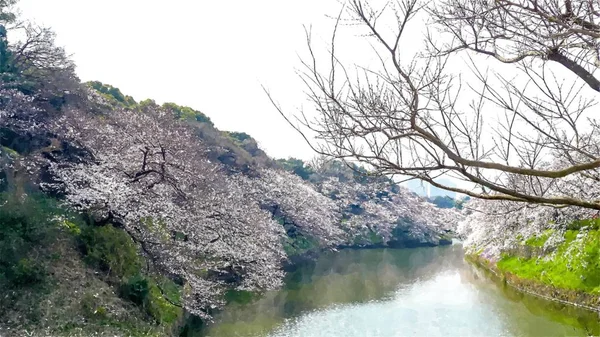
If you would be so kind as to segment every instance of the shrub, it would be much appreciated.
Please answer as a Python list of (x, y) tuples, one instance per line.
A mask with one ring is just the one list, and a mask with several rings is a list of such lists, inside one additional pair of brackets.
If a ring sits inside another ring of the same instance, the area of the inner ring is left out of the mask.
[(43, 264), (39, 262), (29, 258), (21, 258), (11, 269), (11, 281), (16, 285), (23, 286), (32, 285), (40, 283), (45, 280), (46, 272)]
[(123, 279), (137, 275), (141, 269), (142, 263), (135, 244), (127, 233), (110, 225), (104, 226), (91, 226), (83, 230), (80, 236), (81, 244), (87, 262), (93, 266), (107, 272), (111, 275)]
[(555, 232), (551, 229), (547, 229), (549, 230), (546, 230), (542, 233), (538, 235), (535, 235), (529, 238), (525, 241), (525, 245), (532, 247), (539, 247), (537, 248), (543, 247), (546, 242), (550, 236)]
[(227, 303), (235, 303), (243, 305), (251, 303), (253, 301), (258, 297), (257, 293), (249, 292), (251, 291), (241, 290), (230, 289), (225, 292), (224, 298)]
[(172, 298), (166, 299), (157, 282), (153, 279), (141, 275), (137, 275), (130, 278), (121, 288), (121, 296), (126, 299), (131, 301), (140, 307), (157, 322), (161, 324), (171, 324), (177, 322), (183, 313), (181, 307), (175, 305), (170, 302), (180, 301), (180, 295), (179, 288), (172, 282), (164, 281), (163, 286)]
[(181, 106), (171, 102), (167, 102), (162, 105), (163, 108), (169, 110), (174, 114), (175, 118), (183, 120), (194, 120), (202, 123), (206, 123), (212, 126), (213, 124), (209, 117), (201, 112), (185, 106)]
[(162, 293), (158, 286), (155, 282), (152, 282), (151, 285), (147, 303), (146, 308), (147, 313), (155, 319), (158, 323), (163, 324), (172, 324), (178, 321), (181, 316), (183, 312), (181, 308), (174, 305), (165, 298)]
[(224, 134), (228, 136), (234, 140), (237, 144), (241, 144), (246, 140), (252, 139), (252, 137), (246, 133), (244, 132), (229, 132), (225, 131)]
[(117, 88), (107, 84), (102, 83), (98, 81), (87, 82), (87, 85), (102, 94), (107, 100), (113, 104), (118, 105), (125, 107), (132, 108), (136, 106), (137, 104), (134, 99), (130, 96), (125, 95)]
[(108, 313), (107, 309), (100, 304), (99, 298), (91, 293), (86, 293), (82, 298), (80, 302), (82, 313), (86, 318), (91, 319), (96, 319), (103, 320), (108, 318)]
[(148, 280), (144, 277), (140, 275), (137, 275), (130, 278), (121, 288), (121, 296), (126, 299), (127, 299), (136, 304), (142, 306), (148, 301), (148, 296), (150, 292), (150, 286)]
[(34, 251), (42, 249), (55, 238), (58, 230), (54, 220), (61, 211), (54, 200), (38, 195), (24, 196), (18, 197), (14, 194), (2, 193), (0, 197), (0, 237), (0, 285), (4, 284), (8, 286), (30, 286), (42, 282), (45, 278), (45, 270), (43, 260), (31, 257)]
[(283, 244), (284, 250), (289, 257), (297, 255), (301, 255), (311, 251), (319, 250), (319, 242), (315, 238), (308, 236), (303, 235), (299, 233), (291, 237), (286, 238)]
[(299, 176), (304, 180), (308, 180), (311, 175), (315, 173), (313, 169), (300, 159), (292, 158), (286, 159), (279, 159), (276, 161), (279, 166), (285, 170), (293, 173)]

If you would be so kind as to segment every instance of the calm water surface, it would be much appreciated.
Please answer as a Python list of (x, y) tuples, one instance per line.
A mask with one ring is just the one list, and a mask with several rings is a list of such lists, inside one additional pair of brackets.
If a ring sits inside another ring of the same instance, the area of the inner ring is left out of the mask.
[(207, 332), (208, 336), (219, 337), (250, 336), (289, 337), (337, 336), (343, 337), (390, 336), (576, 336), (599, 335), (598, 315), (524, 295), (515, 291), (463, 260), (463, 252), (460, 244), (444, 247), (397, 250), (347, 250), (322, 256), (315, 264), (304, 266), (289, 276), (284, 289), (269, 293), (249, 303), (232, 303), (217, 318), (217, 323)]

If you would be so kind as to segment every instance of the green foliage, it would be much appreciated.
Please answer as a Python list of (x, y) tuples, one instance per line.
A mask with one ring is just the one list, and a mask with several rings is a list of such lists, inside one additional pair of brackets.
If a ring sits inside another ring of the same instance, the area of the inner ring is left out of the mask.
[(192, 315), (188, 315), (185, 319), (185, 321), (179, 332), (179, 337), (198, 337), (200, 332), (205, 331), (207, 325), (205, 321), (199, 317)]
[(147, 99), (140, 101), (138, 105), (140, 108), (144, 109), (152, 107), (158, 107), (158, 105), (154, 100), (150, 99)]
[(543, 247), (546, 242), (550, 236), (554, 233), (554, 229), (549, 229), (538, 235), (536, 235), (531, 237), (525, 241), (525, 245), (533, 247)]
[(67, 231), (71, 233), (72, 235), (77, 236), (81, 234), (81, 226), (74, 222), (64, 219), (61, 224), (65, 229), (66, 227)]
[(383, 243), (383, 237), (379, 235), (379, 234), (372, 230), (370, 230), (369, 235), (369, 242), (372, 244), (379, 244)]
[(183, 310), (179, 307), (174, 305), (165, 298), (162, 294), (156, 283), (152, 283), (148, 299), (147, 306), (147, 311), (158, 323), (163, 324), (172, 324), (177, 322), (183, 314)]
[(136, 102), (131, 96), (127, 96), (122, 93), (119, 89), (110, 85), (102, 83), (98, 81), (91, 81), (86, 83), (90, 87), (102, 94), (107, 100), (113, 104), (121, 106), (127, 108), (133, 108), (137, 106)]
[(149, 281), (144, 277), (140, 275), (135, 275), (128, 280), (121, 288), (121, 296), (126, 299), (138, 305), (144, 305), (147, 301), (148, 296), (150, 293), (150, 288)]
[[(156, 219), (152, 217), (148, 216), (149, 217), (144, 217), (140, 219), (140, 224), (143, 224), (146, 228), (148, 230), (154, 233), (163, 237), (163, 239), (168, 240), (171, 235), (167, 229), (167, 223), (162, 219)], [(179, 233), (182, 234), (184, 233)]]
[(356, 235), (353, 240), (354, 245), (378, 245), (383, 244), (384, 241), (382, 236), (380, 235), (376, 232), (369, 228), (369, 232), (365, 235)]
[(287, 238), (283, 245), (284, 250), (288, 256), (302, 255), (307, 252), (312, 251), (319, 249), (319, 245), (318, 241), (314, 238), (300, 234), (298, 234)]
[(5, 324), (7, 319), (18, 317), (22, 324), (39, 322), (42, 315), (43, 300), (52, 287), (54, 278), (51, 273), (50, 265), (57, 260), (52, 250), (61, 232), (57, 217), (65, 213), (54, 200), (37, 193), (25, 194), (10, 192), (0, 193), (0, 289), (4, 290), (0, 298), (0, 325)]
[(274, 218), (273, 219), (279, 224), (283, 226), (284, 224), (285, 226), (285, 218), (284, 218), (280, 216), (274, 216)]
[(259, 294), (248, 291), (230, 289), (226, 291), (224, 296), (226, 303), (230, 304), (231, 303), (235, 303), (243, 305), (248, 304), (255, 300)]
[(455, 208), (456, 206), (456, 201), (452, 198), (448, 196), (437, 196), (432, 199), (429, 200), (438, 207), (441, 208)]
[(354, 163), (352, 163), (351, 169), (353, 173), (353, 177), (354, 181), (360, 184), (383, 183), (383, 184), (394, 185), (393, 180), (385, 176), (377, 175), (374, 174), (365, 168)]
[(442, 242), (446, 241), (447, 242), (452, 243), (453, 239), (453, 237), (447, 234), (441, 234), (439, 237), (439, 241)]
[[(121, 288), (121, 296), (131, 301), (142, 308), (159, 324), (172, 324), (178, 321), (184, 313), (178, 303), (181, 296), (180, 289), (171, 281), (163, 280), (162, 285), (160, 285), (153, 279), (141, 275), (137, 275), (130, 278)], [(169, 289), (164, 291), (165, 295), (161, 289)], [(165, 296), (169, 296), (168, 300)]]
[(96, 319), (103, 320), (108, 318), (108, 314), (107, 309), (99, 304), (98, 296), (88, 292), (83, 297), (80, 302), (82, 313), (87, 319)]
[(13, 54), (9, 47), (7, 36), (7, 31), (4, 25), (2, 24), (3, 18), (7, 19), (13, 14), (4, 12), (4, 8), (0, 5), (0, 71), (1, 79), (5, 82), (11, 82), (17, 73), (16, 69), (13, 62)]
[(244, 132), (223, 132), (237, 143), (240, 144), (247, 140), (248, 140), (253, 138), (248, 134)]
[(340, 182), (348, 182), (354, 179), (354, 172), (347, 166), (343, 162), (336, 160), (334, 160), (327, 163), (321, 170), (320, 174), (327, 177), (333, 177), (338, 178)]
[(279, 159), (276, 161), (279, 166), (285, 170), (293, 173), (299, 176), (304, 180), (308, 180), (310, 176), (314, 173), (314, 170), (303, 161), (299, 159), (293, 158), (289, 158), (287, 159)]
[[(110, 302), (111, 299), (107, 293), (100, 293), (93, 291), (87, 291), (82, 297), (79, 303), (80, 312), (85, 319), (85, 322), (79, 322), (76, 320), (69, 320), (57, 329), (62, 335), (69, 336), (74, 332), (76, 336), (114, 335), (125, 336), (166, 336), (173, 327), (169, 325), (157, 325), (155, 320), (145, 320), (136, 313), (130, 312), (115, 312), (114, 302)], [(127, 309), (132, 310), (131, 306), (127, 306)]]
[(199, 111), (193, 109), (189, 107), (177, 105), (178, 104), (168, 102), (163, 104), (162, 107), (169, 110), (174, 114), (175, 118), (183, 120), (192, 120), (203, 123), (206, 123), (212, 126), (213, 124), (209, 117)]
[(442, 208), (455, 208), (461, 210), (463, 209), (465, 203), (469, 200), (470, 200), (470, 197), (466, 196), (465, 198), (459, 199), (455, 199), (449, 196), (436, 196), (432, 198), (428, 198), (429, 202), (430, 202), (436, 205), (437, 207)]
[(471, 200), (470, 196), (466, 196), (461, 199), (457, 200), (456, 200), (455, 204), (456, 203), (455, 207), (460, 210), (462, 210), (464, 207), (465, 203), (466, 203), (470, 200)]
[(11, 268), (11, 279), (14, 284), (19, 286), (28, 285), (38, 284), (44, 281), (46, 277), (46, 273), (44, 265), (38, 261), (31, 258), (23, 258), (18, 261), (16, 265)]
[(176, 304), (181, 305), (182, 286), (179, 285), (170, 279), (166, 277), (162, 276), (155, 276), (154, 279), (157, 285), (162, 291), (163, 295), (168, 301)]
[(142, 263), (135, 244), (129, 236), (122, 230), (116, 228), (110, 225), (104, 226), (89, 226), (82, 231), (80, 238), (82, 249), (84, 253), (86, 262), (95, 267), (99, 268), (120, 279), (131, 277), (138, 274), (141, 268)]
[(45, 267), (42, 258), (37, 258), (35, 253), (51, 243), (58, 233), (58, 226), (53, 218), (62, 211), (54, 201), (37, 194), (19, 197), (13, 194), (3, 193), (0, 196), (0, 237), (0, 286), (19, 287), (32, 285), (41, 283), (46, 277)]
[(396, 222), (397, 226), (392, 229), (391, 235), (393, 239), (400, 240), (406, 237), (409, 232), (409, 228), (410, 228), (414, 225), (414, 221), (410, 218), (405, 216), (399, 218)]
[(17, 0), (0, 0), (0, 24), (9, 23), (11, 23), (15, 21), (16, 17), (15, 13), (11, 10), (13, 5), (17, 3)]
[(15, 159), (19, 157), (19, 153), (13, 149), (5, 146), (1, 146), (3, 147), (0, 147), (1, 152), (6, 153), (11, 159)]
[[(515, 256), (504, 254), (497, 265), (500, 270), (511, 273), (520, 278), (532, 280), (564, 289), (578, 290), (596, 294), (600, 292), (600, 236), (600, 231), (594, 230), (588, 232), (577, 239), (578, 231), (569, 230), (564, 235), (565, 241), (557, 247), (556, 252), (549, 256), (537, 258), (535, 257), (527, 259)], [(542, 240), (537, 238), (530, 244), (539, 244)]]
[(593, 229), (596, 230), (600, 229), (600, 218), (589, 218), (591, 219), (586, 219), (576, 220), (568, 224), (567, 227), (568, 230), (580, 230), (581, 228), (588, 227), (589, 229)]

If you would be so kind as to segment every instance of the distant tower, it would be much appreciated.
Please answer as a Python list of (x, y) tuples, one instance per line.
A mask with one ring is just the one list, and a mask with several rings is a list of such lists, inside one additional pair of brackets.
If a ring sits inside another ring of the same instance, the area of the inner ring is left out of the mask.
[(431, 183), (427, 182), (427, 197), (430, 198), (431, 198)]

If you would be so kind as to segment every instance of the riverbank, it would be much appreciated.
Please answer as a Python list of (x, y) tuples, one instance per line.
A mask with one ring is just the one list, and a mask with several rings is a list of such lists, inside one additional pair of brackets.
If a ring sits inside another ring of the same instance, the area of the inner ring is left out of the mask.
[(483, 250), (465, 255), (466, 259), (490, 271), (504, 282), (520, 291), (549, 300), (577, 307), (596, 312), (600, 312), (600, 231), (591, 227), (573, 228), (562, 231), (548, 230), (539, 235), (528, 238), (522, 238), (516, 246), (505, 250), (498, 256), (489, 255)]
[(558, 288), (535, 280), (525, 279), (506, 271), (499, 269), (495, 263), (489, 260), (483, 258), (477, 255), (465, 255), (465, 259), (480, 268), (482, 268), (489, 272), (488, 276), (500, 281), (520, 292), (547, 300), (600, 313), (600, 307), (598, 307), (598, 297), (581, 291)]

